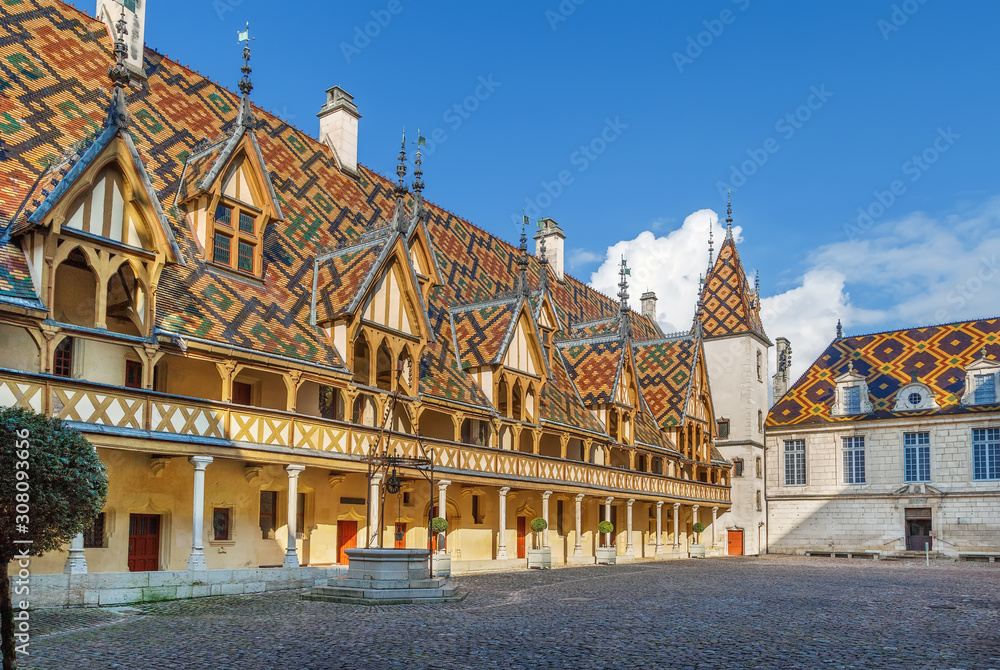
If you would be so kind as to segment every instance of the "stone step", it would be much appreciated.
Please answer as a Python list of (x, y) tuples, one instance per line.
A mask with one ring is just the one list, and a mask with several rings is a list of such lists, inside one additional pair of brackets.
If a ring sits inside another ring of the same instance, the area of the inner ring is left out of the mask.
[(415, 597), (426, 598), (445, 598), (453, 596), (458, 590), (457, 585), (449, 585), (441, 588), (397, 589), (367, 589), (344, 587), (315, 587), (310, 593), (326, 596), (339, 596), (357, 598), (364, 598), (380, 600), (385, 599), (411, 598)]
[(340, 595), (314, 594), (304, 594), (300, 597), (305, 600), (358, 605), (384, 605), (407, 604), (426, 604), (460, 602), (468, 595), (464, 592), (459, 592), (450, 596), (434, 597), (411, 596), (396, 598), (370, 598)]
[(433, 578), (414, 580), (385, 580), (363, 579), (345, 577), (327, 581), (327, 586), (334, 587), (341, 587), (371, 589), (440, 588), (449, 581), (445, 578)]

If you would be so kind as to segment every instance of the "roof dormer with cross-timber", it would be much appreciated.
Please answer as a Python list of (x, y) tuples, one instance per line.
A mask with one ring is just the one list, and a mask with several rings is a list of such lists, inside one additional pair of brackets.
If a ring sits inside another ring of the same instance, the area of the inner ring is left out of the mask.
[(155, 312), (155, 296), (160, 274), (166, 263), (185, 263), (130, 133), (126, 94), (131, 75), (124, 62), (126, 27), (122, 19), (114, 50), (116, 61), (109, 70), (113, 88), (104, 129), (50, 164), (36, 184), (36, 188), (48, 176), (50, 188), (28, 196), (35, 209), (21, 211), (4, 234), (20, 241), (35, 289), (53, 321), (148, 338)]

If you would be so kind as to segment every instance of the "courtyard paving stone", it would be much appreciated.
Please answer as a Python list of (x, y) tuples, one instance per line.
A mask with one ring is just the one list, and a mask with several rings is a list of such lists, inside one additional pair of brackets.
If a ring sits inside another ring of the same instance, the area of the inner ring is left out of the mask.
[(485, 574), (456, 578), (470, 594), (461, 604), (368, 607), (301, 601), (298, 591), (197, 599), (100, 610), (77, 609), (33, 612), (31, 657), (22, 661), (23, 668), (172, 670), (180, 668), (244, 669), (425, 668), (648, 668), (680, 670), (722, 668), (773, 669), (839, 668), (1000, 669), (1000, 565), (934, 562), (929, 569), (919, 563), (766, 556)]

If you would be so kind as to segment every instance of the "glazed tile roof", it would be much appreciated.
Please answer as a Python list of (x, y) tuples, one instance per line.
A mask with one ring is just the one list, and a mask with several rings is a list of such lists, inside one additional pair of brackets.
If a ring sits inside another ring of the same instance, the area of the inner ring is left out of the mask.
[(671, 442), (666, 433), (661, 431), (655, 420), (647, 412), (637, 412), (635, 424), (635, 438), (637, 444), (649, 446), (677, 452), (676, 446)]
[[(358, 180), (341, 173), (329, 148), (275, 116), (256, 108), (254, 139), (273, 186), (276, 208), (285, 219), (272, 222), (263, 233), (263, 280), (256, 280), (209, 266), (182, 212), (174, 205), (202, 188), (235, 136), (233, 126), (241, 105), (239, 96), (148, 47), (143, 56), (148, 80), (129, 89), (130, 134), (170, 233), (187, 265), (169, 264), (161, 275), (157, 296), (156, 331), (251, 351), (263, 351), (339, 371), (347, 370), (323, 329), (309, 324), (314, 298), (318, 317), (327, 318), (346, 309), (367, 281), (382, 249), (378, 240), (394, 211), (393, 182), (360, 166)], [(107, 69), (112, 60), (110, 40), (103, 22), (55, 0), (28, 0), (4, 6), (5, 20), (0, 23), (0, 123), (9, 158), (0, 162), (0, 221), (11, 216), (27, 198), (30, 211), (45, 189), (51, 191), (60, 178), (45, 166), (92, 143), (102, 132), (109, 92)], [(457, 356), (449, 307), (491, 300), (515, 287), (517, 249), (440, 207), (427, 202), (426, 232), (440, 280), (425, 308), (432, 338), (419, 365), (422, 394), (492, 411), (489, 400), (461, 367), (463, 361), (490, 360), (497, 341), (485, 312), (455, 322), (455, 329), (468, 327), (483, 342)], [(615, 319), (618, 303), (568, 275), (564, 281), (549, 281), (549, 296), (562, 325)], [(542, 420), (603, 434), (562, 365), (555, 365), (540, 397)], [(0, 241), (0, 299), (31, 301), (34, 292), (19, 245)], [(631, 311), (629, 315), (635, 340), (659, 338), (655, 325)], [(532, 255), (528, 269), (529, 286), (538, 286), (541, 264)], [(594, 363), (594, 374), (607, 379), (604, 363)]]
[(659, 425), (664, 428), (671, 428), (682, 424), (685, 419), (685, 411), (701, 344), (695, 336), (683, 336), (678, 338), (638, 343), (633, 348), (637, 377), (643, 397)]
[[(980, 358), (984, 346), (990, 359), (1000, 359), (1000, 317), (864, 335), (835, 339), (769, 412), (767, 425), (772, 427), (906, 417), (969, 412), (996, 411), (1000, 404), (972, 406), (960, 405), (967, 373), (964, 368)], [(836, 385), (833, 380), (845, 372), (853, 362), (854, 371), (865, 376), (874, 412), (866, 415), (831, 417), (831, 408)], [(916, 371), (917, 380), (930, 388), (940, 408), (935, 410), (894, 412), (896, 391), (911, 382), (912, 371)]]
[(521, 300), (510, 298), (467, 307), (454, 308), (450, 309), (453, 332), (458, 349), (462, 366), (479, 367), (498, 363), (505, 352), (505, 345), (520, 308)]
[(703, 305), (702, 319), (703, 331), (706, 338), (746, 333), (755, 333), (767, 340), (759, 313), (759, 304), (752, 288), (747, 280), (731, 231), (727, 235), (711, 270), (706, 277), (701, 298)]
[(590, 406), (614, 402), (615, 391), (625, 349), (621, 339), (616, 336), (595, 338), (580, 341), (574, 340), (560, 343), (559, 347), (565, 359), (573, 381), (580, 393), (585, 405)]

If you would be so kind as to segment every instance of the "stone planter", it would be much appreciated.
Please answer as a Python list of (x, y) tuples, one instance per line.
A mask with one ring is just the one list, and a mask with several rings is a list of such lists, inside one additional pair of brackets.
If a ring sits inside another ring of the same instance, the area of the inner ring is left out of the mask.
[(433, 577), (451, 577), (451, 559), (449, 554), (434, 554), (432, 563), (433, 567)]
[(706, 547), (702, 544), (691, 544), (689, 548), (689, 553), (690, 557), (695, 558), (705, 558), (706, 554)]
[(595, 556), (597, 564), (615, 565), (616, 561), (616, 547), (597, 547)]
[(551, 548), (543, 548), (541, 549), (532, 549), (527, 551), (527, 565), (529, 569), (550, 569), (552, 564), (551, 557)]

